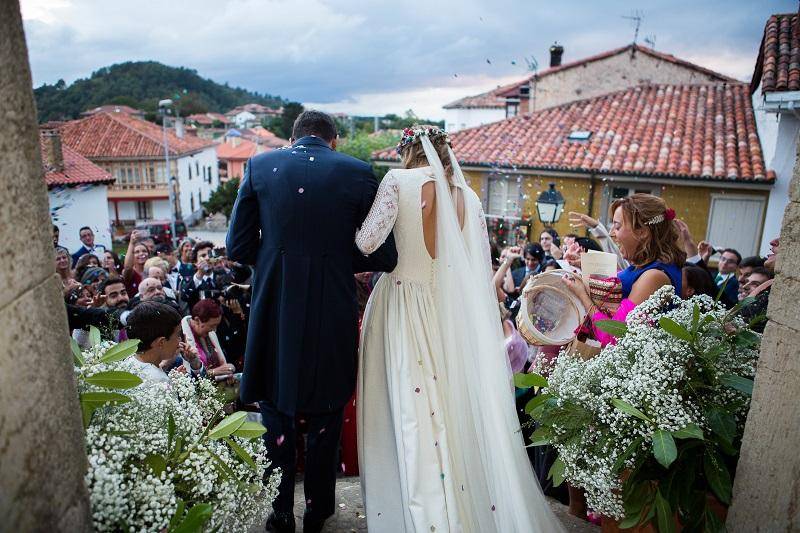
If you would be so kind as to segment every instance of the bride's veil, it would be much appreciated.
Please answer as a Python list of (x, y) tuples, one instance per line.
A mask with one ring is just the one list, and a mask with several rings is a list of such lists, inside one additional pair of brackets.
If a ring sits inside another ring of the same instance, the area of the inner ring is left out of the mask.
[(436, 232), (435, 301), (443, 345), (444, 375), (437, 376), (443, 386), (447, 436), (451, 453), (453, 475), (464, 477), (454, 480), (459, 515), (465, 519), (461, 526), (468, 531), (488, 532), (492, 531), (511, 532), (558, 531), (562, 529), (543, 496), (524, 447), (515, 408), (512, 376), (505, 350), (503, 333), (495, 294), (491, 285), (492, 272), (488, 251), (489, 245), (480, 201), (467, 184), (453, 151), (448, 148), (452, 171), (452, 187), (459, 189), (464, 198), (464, 228), (460, 227), (451, 187), (438, 154), (427, 135), (422, 135), (421, 142), (435, 176), (436, 196)]

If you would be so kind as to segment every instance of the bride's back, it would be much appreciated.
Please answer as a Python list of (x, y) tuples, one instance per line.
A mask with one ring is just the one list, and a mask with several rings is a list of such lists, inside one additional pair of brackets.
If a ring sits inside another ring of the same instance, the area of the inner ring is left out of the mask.
[[(435, 179), (431, 166), (407, 169), (393, 169), (383, 180), (390, 180), (390, 186), (396, 187), (398, 192), (398, 213), (394, 229), (394, 233), (398, 254), (398, 264), (393, 273), (397, 277), (429, 284), (433, 282), (433, 266), (436, 254), (436, 228), (437, 204), (439, 200), (436, 196)], [(464, 192), (459, 188), (453, 188), (459, 223), (463, 227), (466, 213)]]

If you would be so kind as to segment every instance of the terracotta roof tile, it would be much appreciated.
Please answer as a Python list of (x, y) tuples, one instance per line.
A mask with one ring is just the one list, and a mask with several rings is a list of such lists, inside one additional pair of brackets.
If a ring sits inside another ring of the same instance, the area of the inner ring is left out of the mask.
[(777, 14), (770, 17), (766, 23), (755, 71), (751, 85), (751, 91), (755, 91), (760, 83), (763, 92), (792, 91), (800, 90), (800, 18), (796, 12), (788, 14)]
[(737, 80), (672, 55), (657, 51), (651, 48), (639, 45), (627, 45), (554, 67), (551, 67), (517, 82), (509, 84), (479, 95), (463, 98), (442, 107), (447, 108), (500, 108), (505, 107), (505, 97), (518, 96), (519, 88), (525, 85), (535, 78), (539, 80), (552, 74), (624, 53), (628, 53), (632, 50), (703, 73), (716, 81), (727, 82), (737, 82)]
[(50, 145), (45, 139), (44, 134), (40, 134), (40, 141), (45, 182), (49, 188), (60, 186), (99, 183), (111, 184), (116, 180), (113, 176), (72, 149), (62, 144), (62, 156), (63, 164), (61, 168), (56, 168), (48, 164), (49, 159)]
[[(92, 159), (114, 158), (119, 159), (150, 158), (163, 158), (164, 152), (162, 128), (155, 124), (120, 113), (99, 113), (89, 117), (64, 123), (59, 128), (64, 144), (86, 157)], [(213, 145), (212, 141), (189, 136), (179, 139), (171, 129), (167, 131), (170, 156), (177, 156), (198, 151)]]
[(217, 145), (216, 152), (219, 160), (246, 160), (254, 156), (257, 152), (257, 144), (246, 139), (236, 138), (236, 145), (234, 146), (233, 142), (223, 142)]
[[(745, 83), (709, 85), (657, 85), (639, 86), (594, 98), (577, 101), (498, 122), (460, 131), (451, 135), (453, 146), (460, 161), (467, 165), (639, 175), (672, 178), (748, 181), (769, 181), (756, 128), (752, 104)], [(373, 153), (374, 160), (397, 161), (393, 148)], [(589, 141), (574, 141), (567, 138), (570, 132), (591, 131)]]

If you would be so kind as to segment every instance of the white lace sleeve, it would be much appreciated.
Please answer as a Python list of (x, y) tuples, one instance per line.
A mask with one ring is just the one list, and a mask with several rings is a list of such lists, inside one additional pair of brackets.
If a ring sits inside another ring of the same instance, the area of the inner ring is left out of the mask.
[(397, 178), (389, 172), (384, 178), (380, 184), (374, 201), (364, 222), (356, 234), (356, 244), (360, 251), (366, 255), (371, 254), (383, 244), (393, 229), (398, 213), (399, 192)]
[(483, 243), (482, 250), (484, 258), (485, 264), (488, 264), (491, 269), (492, 264), (491, 253), (491, 246), (489, 240), (488, 230), (486, 222), (486, 217), (483, 208), (479, 203), (478, 215), (479, 219), (479, 226), (482, 231)]

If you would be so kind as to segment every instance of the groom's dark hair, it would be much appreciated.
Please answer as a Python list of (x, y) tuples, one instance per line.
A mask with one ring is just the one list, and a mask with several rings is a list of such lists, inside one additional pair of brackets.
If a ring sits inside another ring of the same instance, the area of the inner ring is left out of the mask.
[(295, 140), (312, 135), (319, 137), (328, 142), (332, 141), (336, 138), (337, 134), (336, 126), (334, 121), (328, 114), (315, 110), (302, 111), (293, 124), (292, 136)]

